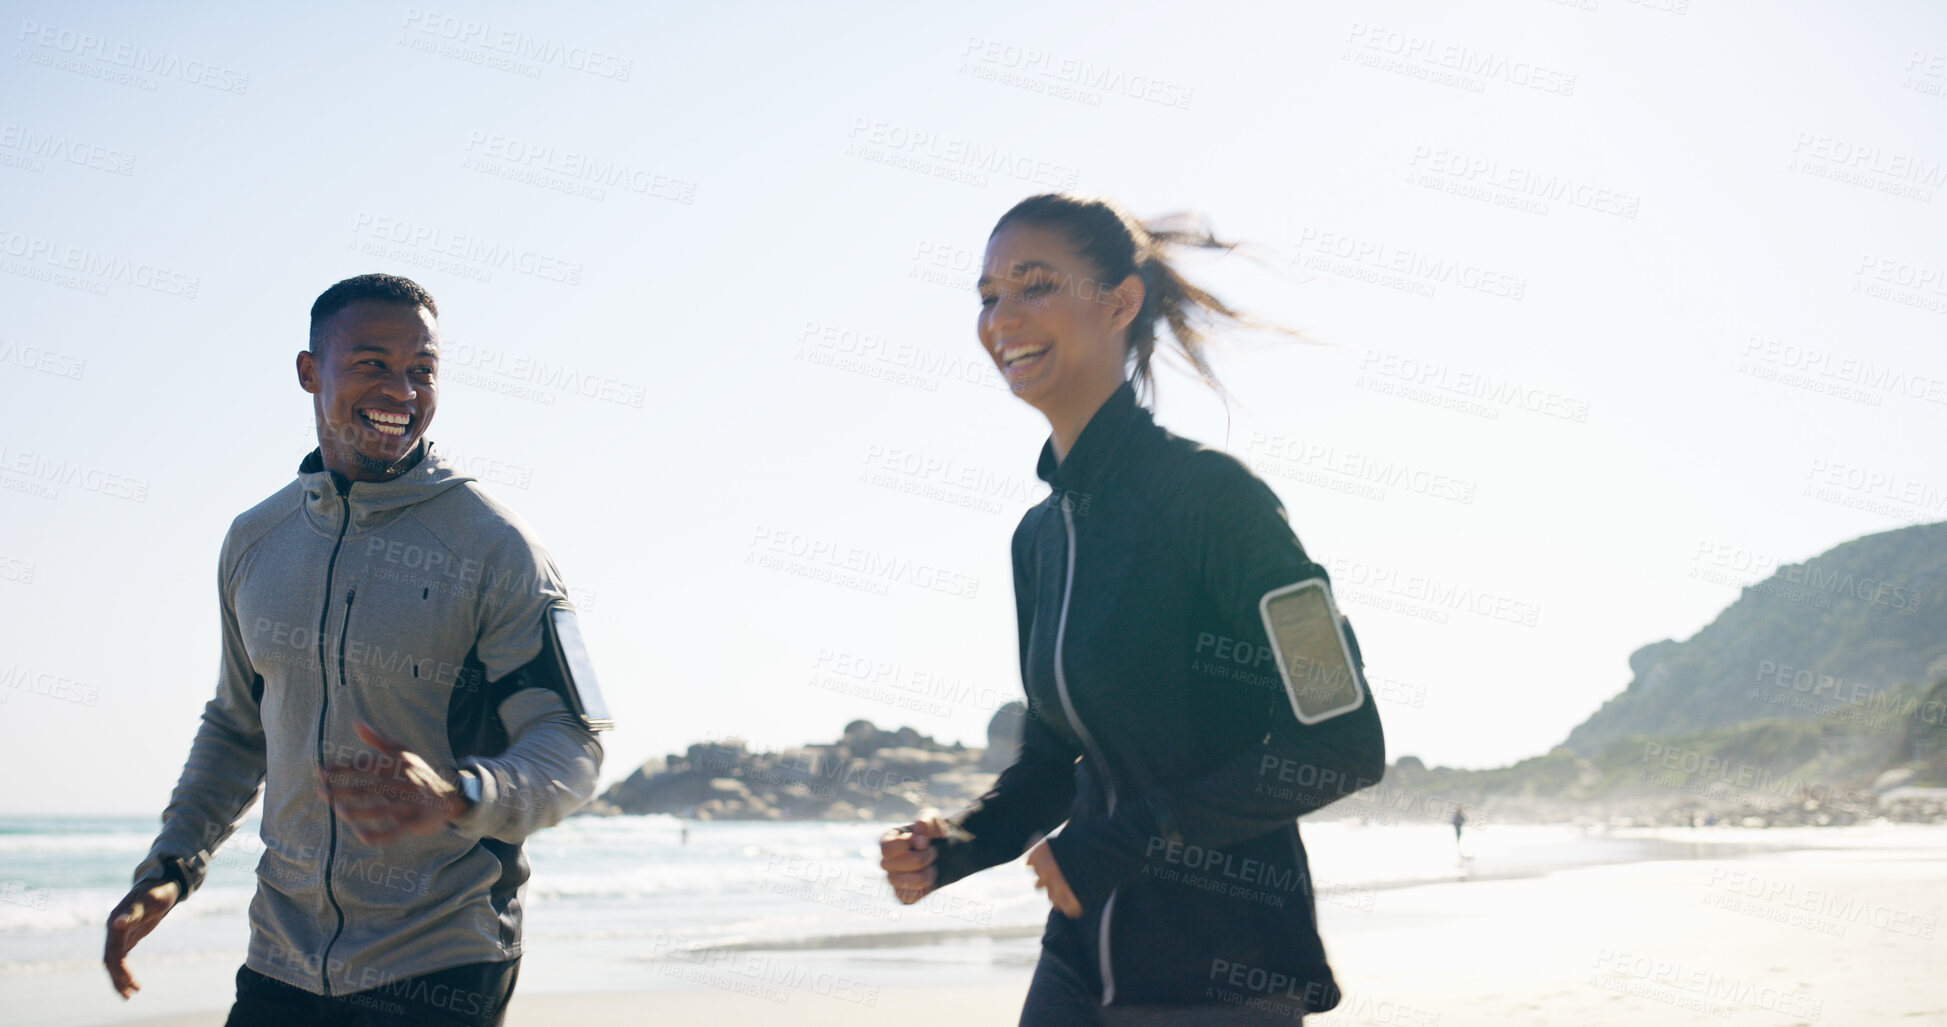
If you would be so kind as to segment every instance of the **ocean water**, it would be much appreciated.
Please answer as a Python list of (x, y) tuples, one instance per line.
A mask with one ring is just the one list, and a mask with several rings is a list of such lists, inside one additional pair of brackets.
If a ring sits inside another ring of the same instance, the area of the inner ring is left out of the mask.
[[(571, 819), (531, 838), (522, 991), (650, 990), (678, 985), (652, 968), (677, 953), (725, 948), (783, 952), (806, 964), (842, 965), (849, 974), (879, 964), (944, 982), (957, 973), (1024, 973), (1033, 961), (1048, 905), (1019, 861), (969, 877), (911, 907), (896, 903), (877, 866), (880, 823), (699, 822), (652, 816)], [(110, 1023), (111, 1019), (65, 1006), (61, 996), (80, 987), (95, 1000), (108, 992), (99, 963), (106, 915), (123, 894), (157, 827), (154, 818), (14, 818), (0, 818), (0, 1005), (38, 1010), (26, 1023)], [(1323, 821), (1301, 825), (1320, 900), (1350, 910), (1371, 909), (1377, 891), (1419, 883), (1537, 873), (1559, 866), (1690, 855), (1573, 826), (1469, 824), (1464, 849), (1457, 850), (1450, 825), (1433, 821), (1375, 825)], [(246, 911), (262, 846), (251, 821), (220, 851), (206, 884), (138, 948), (133, 960), (139, 980), (195, 979), (171, 997), (140, 996), (146, 1016), (182, 1008), (218, 1008), (247, 943)]]
[[(877, 867), (879, 824), (814, 822), (698, 822), (653, 816), (571, 819), (529, 840), (528, 938), (643, 940), (674, 947), (728, 944), (803, 946), (866, 935), (929, 937), (1039, 926), (1048, 908), (1022, 864), (997, 867), (957, 883), (914, 907), (897, 904)], [(124, 893), (157, 828), (152, 818), (0, 818), (0, 971), (97, 963), (105, 914)], [(1324, 822), (1301, 827), (1323, 901), (1348, 901), (1372, 889), (1481, 874), (1483, 865), (1514, 873), (1526, 866), (1600, 862), (1605, 839), (1571, 826), (1470, 826), (1465, 862), (1457, 856), (1450, 826), (1435, 823), (1374, 826)], [(254, 865), (263, 848), (250, 821), (220, 851), (205, 886), (169, 916), (168, 927), (143, 944), (147, 955), (185, 957), (243, 951), (244, 912), (254, 888)]]

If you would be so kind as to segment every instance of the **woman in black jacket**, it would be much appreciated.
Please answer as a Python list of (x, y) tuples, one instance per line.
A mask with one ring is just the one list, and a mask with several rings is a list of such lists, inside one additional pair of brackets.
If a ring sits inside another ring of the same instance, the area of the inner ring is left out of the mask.
[(1052, 430), (1037, 465), (1051, 495), (1024, 515), (1012, 542), (1021, 665), (1029, 709), (1019, 755), (986, 795), (952, 818), (929, 815), (882, 838), (882, 864), (901, 902), (911, 903), (967, 874), (1025, 855), (1053, 906), (1021, 1022), (1024, 1026), (1137, 1023), (1287, 1023), (1337, 1005), (1339, 993), (1316, 930), (1314, 894), (1295, 818), (1378, 781), (1384, 769), (1383, 734), (1349, 624), (1330, 604), (1328, 575), (1300, 547), (1273, 492), (1234, 458), (1160, 429), (1136, 397), (1149, 383), (1159, 321), (1191, 365), (1213, 382), (1196, 321), (1238, 322), (1235, 311), (1183, 279), (1163, 258), (1169, 244), (1222, 247), (1210, 234), (1152, 229), (1103, 201), (1053, 193), (1024, 200), (1002, 217), (990, 236), (980, 280), (979, 338), (1015, 394), (1047, 416)]

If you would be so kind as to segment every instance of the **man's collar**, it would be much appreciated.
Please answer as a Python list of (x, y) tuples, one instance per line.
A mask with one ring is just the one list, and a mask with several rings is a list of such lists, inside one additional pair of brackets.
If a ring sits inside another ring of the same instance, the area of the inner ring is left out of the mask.
[(298, 478), (307, 496), (306, 506), (321, 524), (335, 525), (341, 517), (338, 505), (341, 501), (350, 507), (350, 521), (355, 528), (380, 520), (400, 510), (432, 498), (451, 488), (475, 479), (463, 471), (429, 440), (418, 443), (418, 456), (404, 473), (383, 482), (347, 482), (335, 472), (325, 469), (320, 451), (314, 450), (301, 461)]
[[(397, 464), (400, 471), (387, 481), (409, 474), (424, 460), (432, 448), (429, 440), (422, 438), (416, 442), (413, 450)], [(326, 471), (320, 447), (314, 449), (303, 458), (298, 469), (299, 475), (311, 475)], [(349, 482), (333, 470), (330, 476), (340, 492), (348, 490)]]

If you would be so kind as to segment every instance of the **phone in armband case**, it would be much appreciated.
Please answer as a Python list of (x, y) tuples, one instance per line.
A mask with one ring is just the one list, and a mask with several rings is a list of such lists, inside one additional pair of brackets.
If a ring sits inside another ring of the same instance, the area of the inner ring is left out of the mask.
[(546, 620), (548, 641), (557, 661), (557, 670), (564, 688), (565, 696), (575, 713), (592, 732), (612, 729), (614, 722), (602, 695), (572, 608), (554, 605), (549, 611)]
[(1259, 611), (1294, 713), (1301, 724), (1312, 725), (1359, 708), (1365, 701), (1365, 691), (1346, 635), (1345, 626), (1324, 579), (1314, 578), (1269, 591), (1259, 601)]

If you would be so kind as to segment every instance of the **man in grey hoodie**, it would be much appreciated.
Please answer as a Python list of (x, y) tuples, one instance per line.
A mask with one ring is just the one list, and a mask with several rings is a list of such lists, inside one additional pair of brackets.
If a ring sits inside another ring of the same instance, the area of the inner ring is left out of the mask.
[(221, 670), (155, 843), (109, 922), (103, 961), (124, 999), (139, 988), (125, 964), (128, 951), (203, 881), (211, 858), (262, 791), (262, 851), (250, 913), (251, 939), (228, 1024), (499, 1024), (518, 972), (526, 863), (521, 842), (592, 798), (604, 752), (594, 733), (609, 726), (559, 572), (530, 529), (424, 438), (436, 406), (439, 350), (436, 304), (415, 282), (388, 275), (364, 275), (332, 285), (312, 307), (309, 348), (297, 355), (298, 382), (313, 398), (320, 447), (305, 458), (294, 481), (232, 522), (220, 558)]

